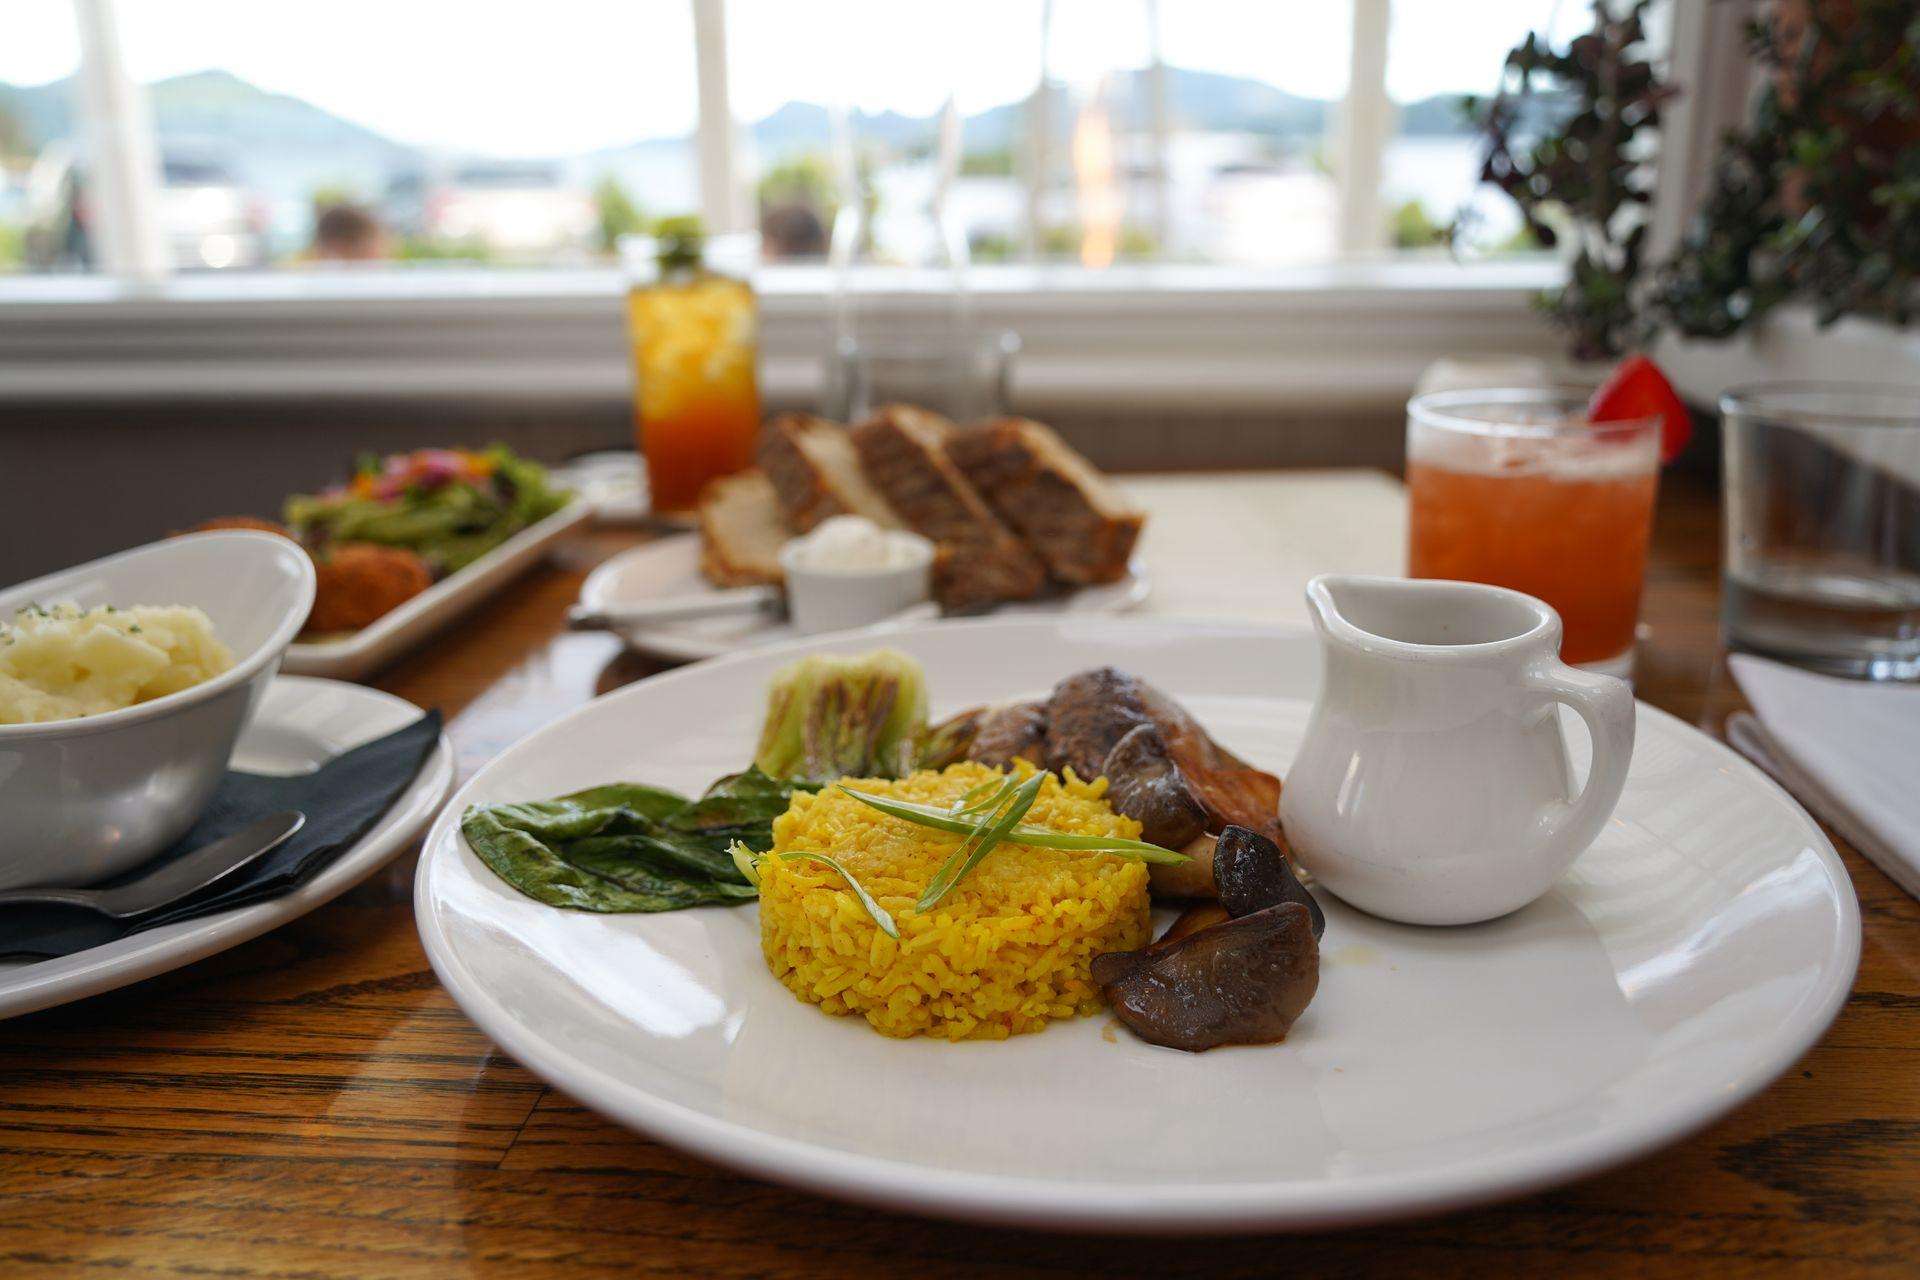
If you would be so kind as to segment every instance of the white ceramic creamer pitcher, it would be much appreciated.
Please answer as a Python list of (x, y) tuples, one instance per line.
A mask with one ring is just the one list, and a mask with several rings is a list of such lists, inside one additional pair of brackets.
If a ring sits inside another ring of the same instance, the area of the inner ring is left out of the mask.
[[(1600, 831), (1614, 809), (1626, 780), (1636, 726), (1633, 696), (1625, 682), (1576, 670), (1557, 659), (1562, 623), (1549, 605), (1516, 591), (1473, 583), (1324, 575), (1309, 583), (1307, 596), (1323, 646), (1324, 679), (1302, 746), (1285, 780), (1280, 813), (1290, 843), (1320, 884), (1350, 904), (1384, 918), (1415, 924), (1462, 924), (1494, 918), (1523, 906), (1549, 889)], [(1585, 787), (1577, 795), (1557, 710), (1563, 702), (1579, 714), (1591, 734), (1593, 763)]]

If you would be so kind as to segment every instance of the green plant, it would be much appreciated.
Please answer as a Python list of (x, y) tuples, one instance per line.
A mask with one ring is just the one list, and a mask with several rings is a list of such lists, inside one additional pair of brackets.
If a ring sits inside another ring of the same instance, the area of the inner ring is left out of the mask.
[(1653, 175), (1645, 161), (1665, 103), (1675, 92), (1651, 62), (1644, 19), (1653, 0), (1595, 0), (1593, 27), (1558, 50), (1532, 32), (1507, 56), (1500, 91), (1490, 99), (1466, 98), (1461, 108), (1485, 135), (1481, 179), (1499, 187), (1514, 201), (1532, 238), (1546, 248), (1558, 246), (1563, 234), (1573, 239), (1567, 284), (1543, 296), (1538, 303), (1569, 335), (1576, 357), (1609, 357), (1645, 343), (1652, 330), (1636, 296), (1649, 222)]
[(992, 176), (1013, 177), (1016, 169), (1014, 152), (1011, 147), (1000, 147), (986, 150), (965, 152), (961, 155), (959, 173), (965, 176)]
[(762, 210), (785, 204), (799, 205), (813, 210), (825, 225), (830, 226), (839, 204), (838, 186), (830, 159), (822, 152), (806, 152), (791, 157), (770, 167), (762, 174), (757, 185), (757, 199)]
[(1784, 0), (1769, 17), (1749, 24), (1750, 49), (1770, 75), (1747, 124), (1724, 137), (1705, 198), (1671, 259), (1660, 270), (1652, 301), (1661, 319), (1688, 336), (1725, 337), (1786, 299), (1810, 302), (1823, 326), (1852, 313), (1904, 325), (1911, 319), (1920, 271), (1920, 17), (1911, 0), (1861, 0), (1824, 4)]
[(309, 191), (309, 206), (315, 214), (331, 207), (343, 205), (356, 205), (360, 203), (359, 194), (351, 183), (344, 181), (336, 181), (317, 184)]
[(484, 263), (493, 261), (497, 255), (487, 243), (478, 239), (456, 241), (410, 236), (397, 238), (392, 255), (396, 261), (464, 261)]
[(648, 228), (648, 219), (617, 178), (610, 174), (603, 176), (593, 189), (597, 213), (597, 236), (602, 252), (610, 255), (616, 252), (620, 237), (644, 233)]
[(1395, 208), (1391, 217), (1391, 240), (1394, 247), (1401, 250), (1429, 248), (1447, 243), (1449, 230), (1431, 216), (1422, 202), (1416, 198), (1405, 201)]

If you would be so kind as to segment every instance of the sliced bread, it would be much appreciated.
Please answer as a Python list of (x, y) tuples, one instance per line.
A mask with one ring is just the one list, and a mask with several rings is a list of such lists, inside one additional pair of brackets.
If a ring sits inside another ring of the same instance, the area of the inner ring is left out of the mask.
[(940, 544), (933, 577), (934, 596), (949, 609), (972, 609), (1001, 601), (1033, 598), (1045, 588), (1046, 576), (1042, 561), (1001, 521), (947, 455), (944, 443), (954, 428), (945, 418), (926, 410), (904, 405), (885, 405), (852, 431), (852, 439), (868, 481), (912, 529)]
[(778, 559), (780, 549), (794, 534), (786, 521), (772, 483), (760, 470), (749, 470), (711, 482), (703, 492), (697, 509), (701, 540), (701, 570), (716, 586), (729, 587), (781, 583), (784, 577)]
[(811, 415), (790, 413), (773, 418), (763, 431), (759, 451), (759, 465), (774, 485), (789, 524), (804, 533), (832, 515), (858, 514), (886, 528), (905, 528), (905, 522), (865, 476), (848, 427)]
[(1064, 442), (1051, 428), (1029, 419), (1006, 417), (949, 432), (945, 446), (948, 455), (997, 512), (1038, 554), (1055, 580), (1076, 585), (1113, 582), (1126, 574), (1128, 561), (1144, 522), (1144, 513), (1125, 499), (1087, 459)]

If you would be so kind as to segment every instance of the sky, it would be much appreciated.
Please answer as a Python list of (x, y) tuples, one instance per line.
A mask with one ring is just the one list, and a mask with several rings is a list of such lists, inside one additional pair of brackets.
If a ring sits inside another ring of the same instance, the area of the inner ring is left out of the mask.
[[(696, 95), (690, 0), (540, 0), (534, 5), (492, 6), (472, 0), (333, 0), (302, 4), (249, 0), (118, 0), (124, 51), (131, 73), (142, 82), (209, 68), (223, 68), (266, 89), (291, 94), (405, 143), (493, 154), (566, 154), (691, 131)], [(863, 110), (930, 114), (952, 90), (967, 112), (1025, 96), (1038, 76), (1042, 52), (1040, 0), (728, 0), (731, 96), (737, 117), (756, 120), (789, 99), (829, 102), (838, 93)], [(1349, 0), (1159, 0), (1163, 56), (1169, 64), (1258, 78), (1300, 95), (1337, 98), (1347, 80)], [(1584, 0), (1393, 0), (1388, 91), (1398, 100), (1492, 87), (1504, 50), (1530, 27), (1550, 22), (1559, 34), (1585, 23)], [(1145, 55), (1148, 0), (1055, 0), (1051, 66), (1065, 79), (1138, 64)], [(0, 81), (32, 85), (73, 73), (79, 57), (69, 0), (3, 0)]]

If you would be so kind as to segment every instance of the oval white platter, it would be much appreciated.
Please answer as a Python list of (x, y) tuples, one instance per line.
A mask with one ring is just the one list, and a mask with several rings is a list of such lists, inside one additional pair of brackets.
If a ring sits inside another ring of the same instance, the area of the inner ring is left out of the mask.
[(553, 514), (524, 529), (462, 569), (402, 603), (361, 630), (298, 640), (287, 648), (281, 669), (289, 674), (357, 680), (422, 643), (472, 609), (541, 559), (557, 542), (594, 514), (592, 503), (577, 498)]
[[(278, 898), (129, 935), (114, 942), (63, 957), (30, 962), (0, 959), (0, 1018), (22, 1014), (110, 991), (226, 950), (310, 912), (361, 881), (407, 847), (447, 797), (454, 780), (454, 753), (444, 733), (416, 776), (368, 833), (309, 882)], [(327, 760), (417, 720), (422, 709), (391, 694), (339, 681), (283, 676), (275, 677), (235, 748), (232, 767), (273, 774), (296, 774), (315, 769)]]
[[(1843, 866), (1818, 829), (1786, 795), (1723, 745), (1645, 705), (1627, 791), (1610, 826), (1553, 892), (1509, 918), (1468, 928), (1418, 929), (1369, 918), (1328, 897), (1319, 994), (1283, 1045), (1186, 1054), (1143, 1044), (1102, 1014), (1003, 1042), (894, 1041), (798, 1001), (765, 970), (752, 905), (655, 915), (595, 916), (541, 906), (500, 881), (464, 847), (457, 820), (468, 803), (543, 798), (619, 778), (696, 790), (750, 758), (770, 672), (800, 652), (870, 648), (872, 635), (786, 645), (658, 676), (601, 698), (502, 753), (461, 790), (428, 835), (415, 889), (418, 923), (433, 966), (464, 1010), (507, 1051), (558, 1088), (616, 1120), (714, 1161), (820, 1193), (930, 1214), (1048, 1227), (1140, 1232), (1319, 1228), (1417, 1214), (1520, 1194), (1628, 1160), (1700, 1128), (1761, 1090), (1818, 1039), (1849, 991), (1860, 948), (1857, 905)], [(937, 714), (1042, 691), (1066, 673), (1107, 662), (1135, 672), (1180, 698), (1230, 750), (1283, 772), (1302, 734), (1319, 671), (1316, 641), (1304, 632), (1153, 620), (1031, 619), (931, 624), (886, 637), (925, 664)]]
[[(700, 537), (691, 534), (666, 537), (618, 554), (599, 565), (582, 584), (580, 600), (586, 608), (598, 610), (660, 598), (710, 595), (719, 591), (700, 574)], [(801, 637), (788, 623), (755, 614), (690, 620), (622, 630), (621, 637), (633, 650), (671, 661), (697, 661), (788, 642)], [(1038, 600), (1001, 604), (994, 612), (1008, 617), (1118, 614), (1138, 607), (1152, 591), (1144, 559), (1136, 553), (1124, 577), (1113, 583), (1070, 590), (1055, 588)]]

